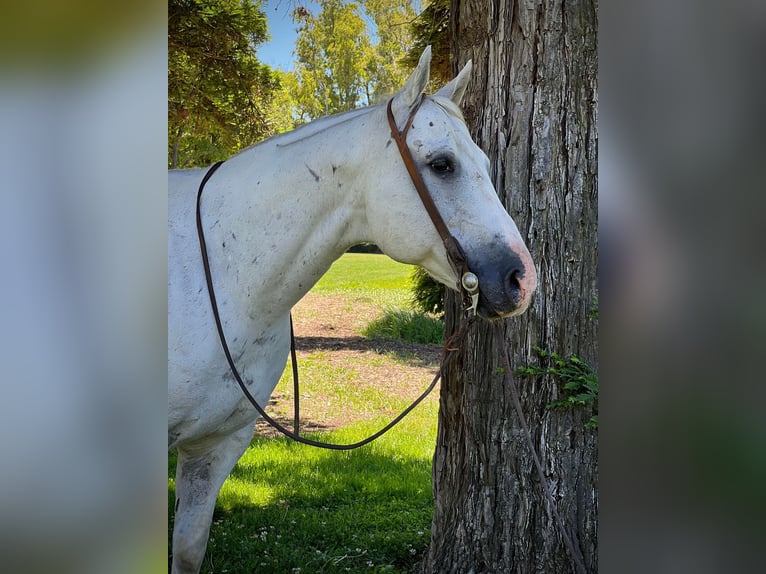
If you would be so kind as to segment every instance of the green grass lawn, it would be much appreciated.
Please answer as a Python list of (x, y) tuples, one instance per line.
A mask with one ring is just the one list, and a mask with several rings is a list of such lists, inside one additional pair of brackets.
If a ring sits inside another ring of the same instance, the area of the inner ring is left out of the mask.
[(409, 295), (409, 290), (411, 285), (410, 276), (413, 266), (401, 264), (384, 255), (359, 253), (346, 253), (341, 258), (334, 262), (331, 268), (312, 289), (312, 292), (321, 294), (328, 293), (344, 293), (356, 291), (367, 292), (386, 291), (393, 295)]
[[(433, 509), (431, 482), (431, 462), (435, 440), (438, 403), (434, 398), (420, 405), (397, 427), (376, 442), (351, 452), (324, 451), (282, 439), (255, 438), (220, 491), (202, 572), (256, 573), (415, 572), (428, 543)], [(399, 264), (379, 254), (345, 254), (315, 287), (313, 292), (368, 297), (384, 306), (405, 305), (409, 297), (411, 267)], [(334, 390), (347, 388), (348, 403), (356, 408), (363, 400), (368, 411), (381, 413), (403, 408), (408, 401), (378, 391), (359, 398), (345, 372), (326, 368), (317, 360), (309, 378)], [(307, 435), (331, 442), (348, 443), (367, 437), (390, 420), (386, 415), (328, 432)], [(175, 454), (169, 457), (169, 513), (173, 515)], [(304, 392), (319, 393), (319, 387), (307, 387)]]

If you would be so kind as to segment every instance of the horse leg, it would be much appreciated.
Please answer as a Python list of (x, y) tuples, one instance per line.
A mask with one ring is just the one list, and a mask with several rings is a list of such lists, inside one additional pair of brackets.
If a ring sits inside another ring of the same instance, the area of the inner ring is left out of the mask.
[(205, 554), (216, 498), (223, 483), (251, 441), (253, 434), (253, 425), (249, 425), (225, 437), (212, 442), (208, 439), (202, 443), (178, 448), (178, 454), (176, 476), (176, 506), (173, 536), (173, 553), (172, 574), (195, 574), (199, 572)]

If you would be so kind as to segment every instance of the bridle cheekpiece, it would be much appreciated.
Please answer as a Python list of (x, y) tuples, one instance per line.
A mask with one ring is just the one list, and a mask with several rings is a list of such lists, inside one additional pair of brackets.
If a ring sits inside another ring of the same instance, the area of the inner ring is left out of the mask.
[(406, 137), (416, 114), (426, 97), (422, 93), (413, 106), (402, 130), (399, 130), (392, 109), (393, 98), (387, 102), (387, 116), (392, 136), (397, 145), (402, 159), (419, 196), (445, 247), (448, 260), (458, 279), (456, 284), (461, 294), (465, 314), (469, 316), (476, 316), (479, 296), (479, 280), (477, 275), (469, 270), (466, 256), (459, 242), (450, 232), (431, 196), (406, 143)]

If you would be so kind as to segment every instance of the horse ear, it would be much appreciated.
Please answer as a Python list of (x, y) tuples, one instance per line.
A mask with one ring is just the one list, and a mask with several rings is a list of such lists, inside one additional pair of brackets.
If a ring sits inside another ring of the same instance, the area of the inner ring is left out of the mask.
[(417, 66), (400, 91), (395, 95), (392, 103), (392, 107), (397, 118), (408, 115), (411, 107), (423, 92), (428, 82), (430, 74), (431, 52), (431, 47), (429, 44), (425, 49), (421, 55)]
[(456, 105), (460, 106), (468, 84), (469, 84), (472, 67), (472, 62), (470, 59), (455, 78), (439, 90), (435, 95), (447, 98), (454, 102)]

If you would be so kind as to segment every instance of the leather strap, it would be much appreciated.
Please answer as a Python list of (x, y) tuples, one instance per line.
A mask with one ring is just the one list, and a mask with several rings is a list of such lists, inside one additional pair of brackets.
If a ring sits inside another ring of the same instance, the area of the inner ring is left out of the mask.
[(296, 347), (292, 314), (290, 312), (290, 337), (291, 343), (290, 348), (291, 366), (293, 378), (294, 396), (294, 426), (293, 431), (296, 436), (299, 436), (300, 426), (300, 400), (299, 377)]
[(396, 143), (404, 164), (424, 207), (442, 240), (451, 266), (457, 277), (457, 286), (461, 293), (466, 309), (471, 303), (471, 297), (474, 293), (468, 292), (463, 284), (462, 278), (469, 272), (466, 256), (459, 242), (450, 232), (431, 196), (406, 143), (406, 137), (415, 116), (426, 97), (422, 93), (411, 110), (402, 130), (399, 130), (392, 109), (393, 98), (387, 102), (387, 117), (393, 139)]
[(527, 443), (541, 485), (541, 489), (547, 500), (549, 510), (557, 525), (559, 532), (572, 559), (577, 574), (587, 574), (577, 535), (575, 529), (568, 529), (559, 511), (558, 506), (552, 495), (550, 482), (546, 476), (537, 452), (520, 400), (517, 387), (512, 376), (513, 371), (510, 363), (509, 354), (505, 341), (504, 327), (500, 321), (494, 321), (493, 326), (496, 351), (501, 360), (501, 371), (505, 385), (510, 389), (513, 405), (519, 419), (519, 423)]

